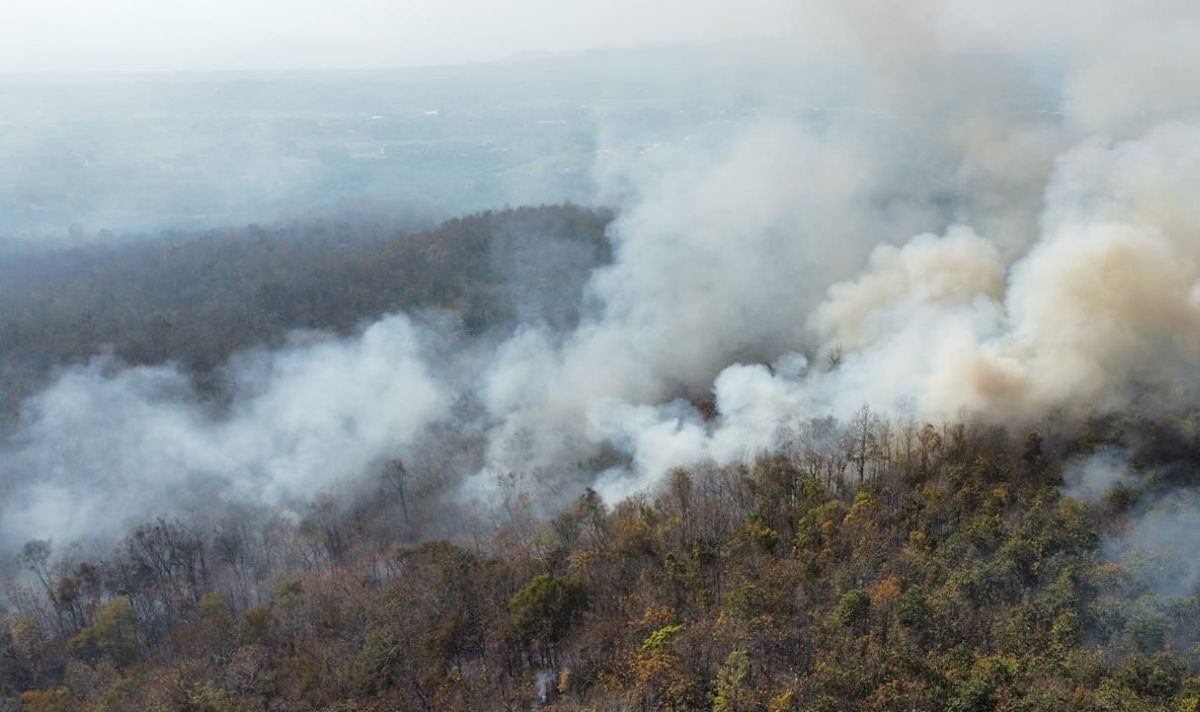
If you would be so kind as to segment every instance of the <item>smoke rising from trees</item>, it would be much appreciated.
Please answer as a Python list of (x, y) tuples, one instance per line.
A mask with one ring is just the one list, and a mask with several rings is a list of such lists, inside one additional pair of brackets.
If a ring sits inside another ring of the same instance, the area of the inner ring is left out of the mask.
[[(66, 372), (23, 406), (20, 421), (4, 447), (7, 493), (1, 513), (7, 542), (84, 536), (115, 510), (130, 522), (211, 498), (287, 506), (400, 456), (434, 426), (480, 435), (482, 466), (454, 472), (462, 501), (495, 502), (513, 477), (537, 484), (551, 509), (590, 485), (610, 499), (658, 487), (671, 468), (711, 460), (726, 464), (780, 447), (808, 420), (831, 415), (847, 421), (866, 404), (884, 417), (935, 421), (966, 416), (1016, 426), (1048, 415), (1192, 405), (1195, 395), (1189, 374), (1200, 360), (1199, 209), (1192, 198), (1200, 182), (1200, 108), (1186, 88), (1200, 61), (1190, 43), (1200, 12), (1179, 2), (1133, 12), (1122, 3), (1066, 3), (1051, 12), (1032, 3), (930, 3), (856, 3), (821, 13), (837, 32), (836, 51), (846, 67), (840, 94), (791, 98), (799, 106), (825, 102), (816, 115), (801, 118), (779, 105), (703, 141), (680, 139), (646, 151), (602, 151), (595, 178), (620, 212), (608, 230), (613, 262), (594, 270), (583, 289), (581, 317), (570, 327), (536, 320), (454, 356), (424, 344), (452, 341), (445, 328), (393, 315), (344, 339), (298, 336), (277, 353), (250, 353), (231, 360), (232, 402), (220, 407), (201, 401), (173, 366), (126, 368), (105, 359)], [(806, 56), (789, 56), (764, 67), (763, 77), (826, 71)]]

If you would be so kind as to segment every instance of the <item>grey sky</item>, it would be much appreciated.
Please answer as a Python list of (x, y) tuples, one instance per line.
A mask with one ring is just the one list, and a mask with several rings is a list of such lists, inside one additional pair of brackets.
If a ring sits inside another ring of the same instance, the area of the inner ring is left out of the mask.
[(7, 0), (0, 25), (0, 72), (333, 68), (381, 67), (466, 62), (491, 59), (522, 51), (555, 51), (638, 44), (721, 40), (778, 36), (800, 20), (793, 0), (406, 0)]

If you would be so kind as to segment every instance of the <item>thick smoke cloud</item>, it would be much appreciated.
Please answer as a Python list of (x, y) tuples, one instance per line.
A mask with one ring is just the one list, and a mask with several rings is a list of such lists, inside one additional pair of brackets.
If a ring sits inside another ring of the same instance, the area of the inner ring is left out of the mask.
[[(844, 419), (865, 402), (888, 413), (906, 412), (934, 421), (970, 415), (1002, 423), (1030, 422), (1051, 410), (1115, 409), (1142, 403), (1148, 391), (1156, 399), (1191, 397), (1187, 374), (1200, 360), (1196, 329), (1200, 324), (1200, 278), (1195, 241), (1198, 214), (1188, 196), (1200, 176), (1195, 175), (1200, 132), (1183, 126), (1166, 126), (1127, 142), (1091, 141), (1064, 155), (1048, 185), (1040, 235), (1028, 252), (1006, 267), (994, 245), (967, 228), (953, 228), (944, 236), (920, 235), (902, 247), (881, 246), (874, 251), (863, 274), (832, 286), (808, 322), (820, 338), (818, 353), (839, 353), (838, 366), (793, 377), (769, 374), (764, 367), (734, 366), (720, 374), (714, 387), (720, 417), (706, 429), (696, 416), (680, 418), (677, 403), (660, 409), (658, 419), (648, 419), (644, 409), (631, 409), (626, 419), (601, 418), (604, 431), (626, 445), (638, 463), (648, 461), (641, 449), (676, 452), (669, 466), (686, 465), (710, 457), (722, 462), (767, 448), (761, 410), (818, 415), (830, 412)], [(761, 439), (745, 438), (742, 451), (719, 444), (740, 432), (759, 433)], [(651, 480), (666, 469), (641, 467)], [(672, 429), (669, 448), (661, 444), (661, 432)]]
[[(227, 413), (213, 414), (194, 404), (181, 376), (169, 369), (116, 370), (102, 363), (66, 375), (28, 406), (8, 467), (31, 474), (11, 486), (8, 536), (81, 534), (85, 517), (127, 497), (141, 512), (171, 505), (180, 489), (277, 502), (309, 494), (404, 448), (434, 421), (483, 431), (485, 467), (461, 473), (463, 498), (494, 502), (498, 480), (530, 474), (568, 498), (589, 485), (611, 499), (655, 487), (672, 467), (707, 461), (734, 462), (781, 446), (804, 422), (831, 414), (845, 420), (865, 403), (880, 412), (934, 421), (969, 416), (1016, 426), (1047, 414), (1194, 402), (1192, 371), (1200, 360), (1200, 209), (1192, 197), (1200, 186), (1200, 114), (1182, 78), (1200, 65), (1181, 28), (1195, 29), (1200, 11), (1178, 2), (1134, 11), (1118, 3), (1067, 3), (1050, 10), (1023, 3), (855, 3), (826, 13), (841, 71), (841, 92), (794, 98), (808, 113), (775, 109), (715, 133), (637, 151), (607, 146), (595, 176), (621, 212), (610, 230), (614, 261), (591, 276), (581, 323), (570, 331), (533, 322), (448, 377), (421, 352), (423, 333), (398, 316), (369, 328), (359, 341), (296, 344), (279, 354), (250, 356), (231, 365), (239, 389)], [(450, 419), (448, 402), (472, 402), (470, 423)], [(803, 74), (811, 58), (790, 57), (785, 66)]]
[[(500, 423), (492, 434), (491, 460), (501, 469), (546, 466), (594, 447), (586, 432), (589, 408), (610, 400), (647, 404), (685, 395), (702, 397), (723, 367), (739, 359), (771, 359), (804, 347), (807, 337), (803, 328), (807, 308), (820, 297), (823, 270), (849, 271), (865, 249), (861, 236), (882, 233), (885, 223), (917, 225), (932, 219), (907, 205), (878, 211), (868, 205), (879, 191), (868, 156), (855, 154), (853, 142), (820, 138), (796, 125), (773, 123), (750, 127), (728, 146), (668, 170), (633, 177), (639, 196), (611, 230), (616, 263), (596, 273), (588, 286), (594, 314), (566, 337), (529, 330), (506, 347), (485, 375), (485, 404)], [(805, 166), (811, 178), (798, 178), (795, 166)], [(532, 462), (527, 442), (533, 440)]]
[(447, 415), (450, 397), (422, 361), (421, 330), (401, 315), (374, 323), (356, 339), (336, 340), (316, 335), (297, 335), (289, 346), (277, 352), (244, 354), (228, 367), (234, 386), (232, 402), (221, 408), (198, 401), (186, 376), (172, 366), (125, 369), (100, 356), (87, 366), (66, 371), (52, 386), (26, 404), (21, 425), (0, 468), (8, 489), (0, 513), (0, 540), (17, 542), (47, 535), (66, 541), (115, 533), (159, 514), (209, 509), (219, 504), (242, 502), (287, 506), (355, 476), (380, 459), (404, 454), (426, 427)]

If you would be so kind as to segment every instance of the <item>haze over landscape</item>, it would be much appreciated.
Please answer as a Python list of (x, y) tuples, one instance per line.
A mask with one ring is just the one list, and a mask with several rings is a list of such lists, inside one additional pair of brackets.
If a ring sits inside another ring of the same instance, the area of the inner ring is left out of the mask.
[(920, 2), (552, 3), (211, 2), (202, 6), (58, 1), (14, 9), (0, 36), (0, 513), (0, 709), (1185, 710), (1200, 706), (1198, 531), (1200, 308), (1200, 111), (1200, 10), (1185, 2)]

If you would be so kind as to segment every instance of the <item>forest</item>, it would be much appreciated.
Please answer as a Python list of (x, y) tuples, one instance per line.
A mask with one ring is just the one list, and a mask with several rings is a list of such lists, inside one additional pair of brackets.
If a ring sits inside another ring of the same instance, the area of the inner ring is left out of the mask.
[(92, 2), (11, 3), (0, 23), (0, 712), (1200, 712), (1200, 93), (1200, 3), (1193, 1), (781, 0), (551, 0)]
[[(390, 461), (340, 493), (322, 493), (295, 511), (250, 502), (201, 516), (159, 515), (110, 542), (28, 541), (10, 563), (0, 615), (0, 710), (92, 710), (635, 710), (1200, 710), (1200, 606), (1185, 537), (1175, 547), (1122, 545), (1164, 499), (1184, 498), (1200, 453), (1200, 428), (1186, 411), (1044, 419), (1025, 431), (968, 418), (934, 423), (890, 416), (864, 405), (848, 420), (814, 416), (794, 427), (776, 450), (739, 463), (674, 468), (659, 489), (608, 502), (589, 487), (563, 507), (550, 507), (513, 479), (499, 482), (501, 501), (458, 522), (453, 537), (431, 535), (458, 485), (453, 452)], [(482, 213), (426, 231), (396, 233), (326, 224), (209, 233), (85, 248), (30, 259), (3, 279), (4, 354), (9, 363), (40, 364), (6, 396), (14, 403), (50, 372), (106, 347), (128, 365), (178, 361), (212, 399), (223, 392), (220, 364), (239, 349), (276, 345), (294, 328), (344, 332), (394, 309), (452, 314), (464, 338), (483, 340), (534, 319), (567, 331), (580, 321), (587, 275), (613, 258), (606, 233), (612, 214), (567, 205)], [(1118, 458), (1132, 475), (1099, 492), (1080, 486), (1072, 467), (1089, 458)], [(433, 446), (471, 448), (460, 433)]]
[[(94, 557), (31, 541), (19, 557), (30, 583), (10, 590), (0, 635), (0, 708), (15, 710), (635, 710), (1194, 710), (1200, 708), (1199, 597), (1164, 584), (1180, 574), (1179, 553), (1112, 552), (1112, 536), (1133, 525), (1146, 503), (1179, 483), (1179, 469), (1200, 459), (1200, 435), (1191, 418), (1091, 418), (1074, 429), (1018, 434), (976, 424), (892, 422), (864, 408), (851, 423), (812, 420), (781, 453), (737, 466), (707, 465), (673, 471), (661, 492), (607, 505), (590, 489), (554, 517), (538, 516), (527, 499), (515, 497), (485, 528), (453, 540), (413, 541), (387, 524), (402, 520), (395, 489), (382, 477), (375, 494), (340, 512), (317, 502), (301, 520), (234, 515), (207, 529), (179, 519), (152, 520)], [(1064, 486), (1064, 461), (1137, 441), (1128, 456), (1144, 487), (1117, 487), (1101, 498), (1074, 498)]]
[(79, 364), (108, 348), (123, 364), (142, 365), (179, 361), (208, 392), (219, 390), (219, 367), (238, 350), (278, 347), (290, 331), (303, 329), (345, 333), (384, 314), (400, 310), (453, 312), (467, 335), (510, 332), (521, 320), (542, 320), (556, 328), (567, 328), (577, 320), (582, 286), (592, 269), (610, 260), (604, 229), (613, 216), (607, 212), (564, 205), (485, 212), (448, 221), (434, 229), (399, 231), (376, 223), (327, 220), (190, 233), (181, 232), (126, 237), (103, 236), (68, 249), (31, 249), (14, 242), (0, 257), (0, 422), (43, 382), (53, 368)]

